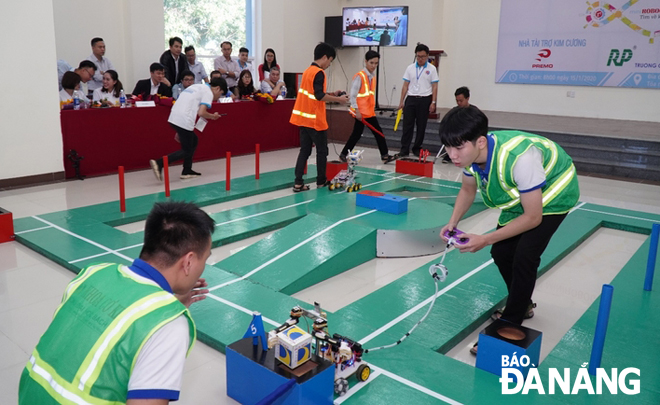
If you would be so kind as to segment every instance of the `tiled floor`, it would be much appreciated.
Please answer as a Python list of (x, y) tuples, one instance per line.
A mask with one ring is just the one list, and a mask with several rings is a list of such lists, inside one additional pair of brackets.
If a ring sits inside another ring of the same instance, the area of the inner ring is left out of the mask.
[[(74, 274), (23, 246), (13, 242), (0, 244), (0, 403), (16, 403), (19, 376), (28, 356), (48, 324), (64, 288)], [(600, 285), (609, 281), (646, 238), (641, 235), (607, 229), (601, 229), (539, 280), (534, 298), (538, 303), (537, 316), (525, 325), (544, 331), (543, 357), (600, 293)], [(0, 192), (0, 207), (13, 212), (15, 218), (45, 213), (116, 200), (118, 195), (116, 177), (109, 176), (36, 187)], [(429, 261), (429, 257), (406, 259), (376, 259), (298, 293), (295, 297), (310, 302), (319, 301), (329, 310), (334, 311), (387, 284), (409, 271)], [(186, 365), (180, 404), (236, 403), (225, 395), (225, 359), (223, 355), (198, 342)], [(582, 201), (660, 214), (660, 187), (656, 186), (580, 176)], [(127, 198), (162, 191), (162, 184), (156, 182), (151, 171), (140, 171), (126, 174)], [(210, 161), (195, 164), (195, 169), (204, 173), (203, 178), (182, 181), (173, 175), (172, 189), (224, 180), (224, 161)], [(297, 149), (261, 154), (262, 172), (291, 167), (297, 154)], [(494, 226), (497, 214), (491, 211), (480, 214), (461, 224), (461, 229), (472, 232), (485, 232)], [(288, 189), (267, 194), (207, 207), (207, 211), (214, 212), (289, 194)], [(215, 249), (209, 263), (217, 262), (267, 235), (261, 235)], [(232, 158), (232, 174), (237, 177), (248, 175), (254, 171), (253, 156)], [(447, 354), (465, 362), (475, 361), (467, 353), (467, 348), (476, 338), (477, 331)], [(436, 164), (434, 177), (452, 180), (460, 179), (460, 170), (450, 165)], [(392, 170), (394, 166), (380, 164), (377, 151), (368, 149), (365, 153), (364, 166)], [(144, 223), (133, 223), (119, 228), (127, 232), (139, 231)], [(572, 317), (552, 315), (571, 313)], [(171, 173), (178, 173), (179, 166), (175, 166)], [(357, 288), (346, 289), (347, 284)]]

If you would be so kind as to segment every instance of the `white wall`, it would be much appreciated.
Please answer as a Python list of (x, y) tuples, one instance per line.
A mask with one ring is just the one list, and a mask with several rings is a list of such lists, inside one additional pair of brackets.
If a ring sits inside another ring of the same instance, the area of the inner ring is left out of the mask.
[[(3, 77), (3, 95), (0, 99), (0, 120), (2, 127), (0, 134), (0, 180), (26, 176), (59, 172), (63, 171), (61, 134), (59, 116), (59, 101), (57, 80), (52, 0), (47, 0), (4, 2), (2, 6), (2, 22), (0, 26), (0, 34), (5, 40), (0, 43), (0, 53), (9, 57), (0, 66), (0, 77)], [(20, 62), (9, 64), (9, 59)]]
[(57, 58), (65, 60), (75, 67), (91, 54), (91, 39), (95, 37), (103, 37), (106, 47), (106, 57), (111, 60), (128, 93), (132, 90), (137, 80), (149, 77), (149, 64), (158, 61), (164, 49), (164, 33), (163, 0), (118, 0), (112, 1), (90, 0), (52, 0), (53, 4)]

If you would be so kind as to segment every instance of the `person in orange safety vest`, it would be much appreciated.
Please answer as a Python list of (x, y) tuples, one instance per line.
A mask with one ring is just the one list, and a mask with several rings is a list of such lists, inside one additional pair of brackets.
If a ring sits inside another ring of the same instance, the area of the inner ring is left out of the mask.
[(327, 79), (324, 71), (329, 67), (336, 55), (335, 49), (327, 43), (319, 43), (314, 49), (314, 62), (304, 72), (293, 109), (290, 122), (300, 128), (300, 149), (295, 168), (295, 177), (294, 192), (309, 190), (309, 186), (304, 184), (303, 176), (308, 157), (310, 156), (313, 143), (316, 147), (317, 187), (326, 187), (329, 183), (326, 178), (326, 165), (328, 152), (327, 141), (327, 132), (328, 126), (326, 118), (325, 102), (335, 102), (346, 105), (348, 98), (344, 92), (338, 90), (333, 93), (327, 93)]
[(366, 122), (369, 126), (376, 140), (381, 157), (383, 163), (388, 163), (396, 159), (399, 155), (389, 155), (386, 141), (381, 128), (378, 122), (375, 112), (375, 93), (377, 84), (375, 74), (376, 69), (379, 63), (380, 56), (378, 52), (370, 50), (365, 55), (365, 68), (355, 75), (349, 92), (350, 110), (355, 119), (353, 130), (339, 157), (342, 162), (346, 162), (348, 153), (353, 149), (362, 135)]

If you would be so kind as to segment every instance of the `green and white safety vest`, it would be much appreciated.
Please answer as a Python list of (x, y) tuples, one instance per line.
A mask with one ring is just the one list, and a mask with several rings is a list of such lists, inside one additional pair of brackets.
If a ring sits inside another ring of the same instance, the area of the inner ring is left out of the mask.
[(42, 337), (24, 369), (19, 388), (19, 404), (125, 404), (130, 376), (141, 348), (159, 328), (184, 314), (189, 321), (190, 341), (189, 352), (195, 340), (196, 328), (187, 308), (172, 294), (164, 290), (154, 281), (134, 274), (126, 266), (114, 264), (102, 264), (86, 268), (68, 285), (50, 326)]
[(546, 138), (533, 134), (520, 131), (496, 131), (492, 133), (494, 142), (492, 151), (489, 143), (490, 165), (486, 180), (480, 173), (471, 166), (466, 169), (475, 179), (484, 202), (488, 207), (502, 209), (498, 222), (500, 226), (505, 225), (523, 213), (523, 208), (520, 201), (520, 193), (513, 178), (513, 168), (519, 157), (531, 147), (536, 147), (542, 152), (546, 181), (545, 185), (541, 189), (542, 193), (543, 215), (564, 214), (571, 210), (579, 200), (579, 189), (576, 171), (571, 158), (558, 144)]

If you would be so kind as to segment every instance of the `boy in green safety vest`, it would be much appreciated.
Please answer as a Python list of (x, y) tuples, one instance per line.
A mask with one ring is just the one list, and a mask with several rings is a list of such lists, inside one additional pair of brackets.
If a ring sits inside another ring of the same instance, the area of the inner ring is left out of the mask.
[(178, 202), (156, 203), (146, 220), (144, 242), (140, 257), (129, 266), (105, 263), (86, 267), (68, 286), (51, 323), (34, 350), (22, 374), (19, 386), (19, 404), (166, 404), (179, 398), (184, 363), (196, 337), (195, 325), (188, 310), (192, 303), (202, 300), (207, 292), (205, 279), (200, 278), (210, 253), (214, 221), (194, 204)]
[[(544, 137), (519, 131), (496, 131), (488, 134), (488, 118), (476, 107), (470, 106), (466, 108), (455, 107), (446, 114), (440, 125), (440, 137), (453, 163), (465, 169), (462, 182), (449, 223), (442, 229), (441, 235), (458, 227), (459, 222), (471, 206), (478, 190), (487, 207), (502, 209), (496, 231), (484, 235), (466, 234), (462, 236), (469, 239), (468, 243), (456, 246), (462, 252), (476, 252), (491, 244), (491, 254), (509, 291), (505, 307), (492, 315), (494, 319), (501, 318), (516, 324), (522, 324), (523, 320), (532, 317), (534, 304), (531, 299), (542, 254), (556, 230), (579, 199), (579, 189), (576, 171), (571, 158), (560, 146)], [(471, 351), (476, 355), (476, 345)]]

